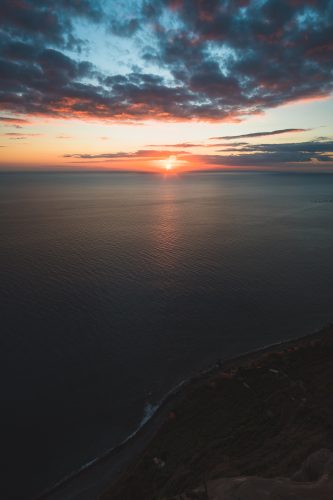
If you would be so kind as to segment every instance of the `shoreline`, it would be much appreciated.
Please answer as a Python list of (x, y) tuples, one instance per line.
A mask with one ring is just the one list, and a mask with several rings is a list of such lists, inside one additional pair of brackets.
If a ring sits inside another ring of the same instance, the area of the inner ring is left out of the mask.
[(166, 394), (160, 401), (149, 418), (144, 417), (137, 428), (123, 441), (107, 451), (102, 455), (93, 459), (34, 497), (34, 500), (62, 500), (66, 494), (66, 500), (94, 500), (99, 498), (102, 493), (112, 487), (125, 473), (128, 467), (136, 461), (152, 440), (158, 433), (172, 407), (184, 398), (187, 392), (219, 372), (233, 367), (238, 368), (252, 363), (263, 355), (273, 353), (279, 350), (321, 339), (333, 325), (326, 325), (309, 334), (272, 344), (253, 350), (242, 353), (232, 358), (217, 361), (205, 369), (181, 381)]

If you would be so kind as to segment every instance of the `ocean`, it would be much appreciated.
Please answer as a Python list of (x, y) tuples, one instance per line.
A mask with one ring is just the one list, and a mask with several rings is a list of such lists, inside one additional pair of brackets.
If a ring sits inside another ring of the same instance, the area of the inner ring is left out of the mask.
[(228, 172), (166, 175), (103, 173), (0, 173), (0, 261), (1, 347), (0, 352), (2, 478), (0, 485), (0, 498), (4, 500), (30, 500), (42, 491), (122, 441), (146, 419), (168, 391), (188, 377), (222, 359), (311, 332), (333, 320), (333, 174)]

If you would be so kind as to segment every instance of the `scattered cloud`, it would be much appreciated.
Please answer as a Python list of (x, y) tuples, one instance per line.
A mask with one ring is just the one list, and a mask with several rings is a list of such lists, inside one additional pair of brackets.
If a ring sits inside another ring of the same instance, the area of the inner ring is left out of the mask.
[(310, 141), (295, 143), (289, 143), (267, 144), (251, 145), (247, 145), (241, 148), (241, 151), (254, 152), (268, 152), (270, 153), (289, 152), (293, 153), (297, 152), (308, 153), (314, 153), (318, 154), (322, 153), (333, 152), (333, 140), (318, 141), (314, 140), (315, 141)]
[(241, 138), (252, 138), (277, 135), (288, 133), (294, 133), (303, 132), (308, 130), (310, 129), (296, 128), (287, 128), (289, 129), (284, 129), (269, 131), (261, 132), (249, 133), (245, 134), (235, 135), (216, 137), (212, 137), (211, 140), (229, 140)]
[[(134, 152), (120, 152), (110, 153), (90, 154), (86, 153), (72, 154), (66, 154), (62, 156), (65, 158), (69, 158), (88, 159), (106, 159), (110, 160), (117, 159), (134, 159), (141, 158), (158, 159), (162, 159), (166, 158), (170, 156), (170, 151), (166, 150), (138, 150)], [(187, 155), (190, 153), (183, 151), (176, 151), (172, 154), (177, 155)]]
[[(276, 164), (282, 164), (320, 162), (331, 162), (333, 166), (333, 140), (326, 141), (311, 141), (296, 143), (268, 144), (245, 145), (236, 151), (231, 150), (220, 150), (224, 154), (216, 155), (210, 155), (202, 156), (201, 159), (208, 164), (234, 166), (246, 166), (250, 167), (261, 166), (268, 166)], [(226, 155), (226, 151), (233, 152), (231, 155)]]
[(198, 147), (203, 148), (210, 147), (208, 148), (225, 147), (235, 147), (242, 146), (247, 144), (247, 142), (239, 142), (210, 144), (201, 143), (181, 142), (183, 143), (167, 144), (150, 144), (146, 146), (149, 147), (157, 147), (178, 148), (196, 148)]
[[(178, 150), (173, 152), (179, 161), (184, 160), (191, 162), (198, 162), (202, 164), (218, 166), (242, 166), (249, 167), (264, 166), (296, 164), (319, 162), (333, 163), (333, 140), (327, 141), (310, 141), (297, 143), (269, 144), (250, 145), (246, 143), (239, 149), (222, 150), (222, 154), (199, 155), (191, 153), (187, 151)], [(88, 160), (102, 159), (106, 160), (137, 159), (164, 159), (171, 155), (169, 150), (138, 150), (133, 152), (123, 152), (92, 154), (87, 153), (71, 154), (65, 154), (64, 158), (72, 158)], [(231, 151), (234, 154), (224, 154)]]
[(153, 145), (155, 144), (146, 145), (149, 147), (159, 147), (178, 148), (188, 148), (199, 147), (203, 147), (205, 146), (199, 143), (195, 143), (183, 142), (184, 143), (167, 144)]
[(41, 136), (44, 134), (36, 133), (20, 133), (8, 132), (1, 135), (5, 136), (9, 136), (14, 138), (15, 137), (32, 137)]
[(25, 119), (12, 117), (0, 116), (0, 123), (4, 123), (3, 124), (11, 127), (20, 128), (25, 125), (29, 125), (31, 123), (30, 121)]
[(14, 132), (9, 132), (1, 134), (4, 137), (8, 137), (10, 141), (11, 140), (20, 140), (18, 141), (24, 140), (30, 137), (39, 137), (43, 135), (44, 134), (36, 133), (26, 133), (22, 132), (18, 133)]
[(226, 142), (228, 143), (223, 143), (207, 144), (206, 147), (214, 148), (219, 147), (224, 147), (231, 148), (229, 147), (237, 148), (245, 145), (249, 143), (245, 142)]

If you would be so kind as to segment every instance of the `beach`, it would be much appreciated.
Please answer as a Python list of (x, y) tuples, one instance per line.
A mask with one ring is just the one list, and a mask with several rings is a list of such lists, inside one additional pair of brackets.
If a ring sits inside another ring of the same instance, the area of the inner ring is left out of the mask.
[(265, 348), (216, 365), (192, 378), (167, 398), (156, 413), (133, 438), (51, 492), (39, 498), (78, 500), (134, 500), (170, 497), (218, 478), (246, 475), (257, 475), (265, 477), (285, 476), (290, 477), (310, 453), (322, 448), (333, 449), (332, 359), (333, 351), (333, 327), (329, 326), (311, 335)]

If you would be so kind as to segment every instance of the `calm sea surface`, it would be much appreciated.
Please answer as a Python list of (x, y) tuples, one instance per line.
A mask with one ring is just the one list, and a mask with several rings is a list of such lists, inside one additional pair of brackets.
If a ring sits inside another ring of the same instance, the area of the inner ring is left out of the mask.
[(198, 174), (175, 176), (108, 174), (4, 174), (0, 175), (0, 297), (1, 319), (0, 337), (1, 431), (1, 453), (5, 465), (0, 486), (0, 499), (28, 500), (45, 488), (121, 441), (138, 426), (149, 406), (157, 404), (163, 395), (180, 381), (217, 360), (312, 331), (333, 320), (333, 174)]

